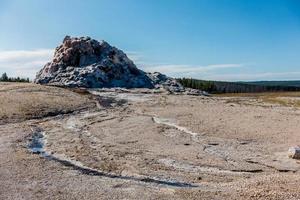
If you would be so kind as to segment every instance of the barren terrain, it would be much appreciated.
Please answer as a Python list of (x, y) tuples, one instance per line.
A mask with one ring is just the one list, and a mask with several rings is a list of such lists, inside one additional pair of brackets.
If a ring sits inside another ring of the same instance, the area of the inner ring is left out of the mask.
[(80, 94), (66, 89), (28, 84), (0, 84), (0, 199), (296, 199), (300, 199), (299, 172), (300, 163), (287, 157), (287, 149), (300, 143), (300, 111), (298, 107), (298, 94), (282, 94), (276, 96), (272, 94), (256, 95), (233, 95), (208, 97), (198, 96), (175, 95), (147, 90), (112, 90), (102, 91), (94, 90), (87, 94)]

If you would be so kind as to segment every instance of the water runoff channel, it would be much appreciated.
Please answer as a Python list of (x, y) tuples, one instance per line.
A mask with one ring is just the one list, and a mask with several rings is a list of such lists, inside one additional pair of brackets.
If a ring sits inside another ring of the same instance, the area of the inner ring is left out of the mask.
[(55, 155), (50, 152), (45, 151), (46, 139), (46, 135), (44, 131), (40, 128), (32, 129), (32, 136), (27, 146), (30, 152), (37, 154), (46, 159), (50, 161), (54, 161), (59, 163), (74, 170), (78, 171), (83, 174), (92, 176), (96, 176), (116, 179), (127, 180), (146, 183), (162, 185), (162, 186), (173, 187), (188, 188), (192, 188), (199, 187), (199, 185), (182, 182), (174, 180), (164, 179), (153, 177), (143, 177), (125, 176), (109, 173), (97, 170), (83, 165), (81, 162), (69, 159), (64, 156)]

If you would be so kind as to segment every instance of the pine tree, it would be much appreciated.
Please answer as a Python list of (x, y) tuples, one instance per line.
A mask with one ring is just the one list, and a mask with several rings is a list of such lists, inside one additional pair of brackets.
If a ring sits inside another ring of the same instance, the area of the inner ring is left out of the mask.
[(6, 73), (3, 73), (1, 77), (1, 81), (5, 81), (3, 82), (8, 81), (8, 77)]

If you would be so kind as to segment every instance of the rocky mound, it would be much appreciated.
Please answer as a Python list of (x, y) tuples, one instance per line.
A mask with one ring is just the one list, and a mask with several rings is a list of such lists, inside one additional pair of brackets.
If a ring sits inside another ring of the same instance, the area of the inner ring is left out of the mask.
[(53, 60), (45, 65), (43, 69), (39, 71), (34, 82), (36, 83), (54, 85), (68, 87), (104, 88), (120, 87), (127, 88), (164, 88), (172, 92), (184, 92), (185, 90), (183, 86), (174, 79), (157, 72), (153, 73), (147, 73), (137, 68), (135, 64), (128, 58), (124, 52), (110, 45), (104, 41), (97, 41), (88, 37), (74, 37), (66, 36), (64, 39), (62, 44), (56, 48)]

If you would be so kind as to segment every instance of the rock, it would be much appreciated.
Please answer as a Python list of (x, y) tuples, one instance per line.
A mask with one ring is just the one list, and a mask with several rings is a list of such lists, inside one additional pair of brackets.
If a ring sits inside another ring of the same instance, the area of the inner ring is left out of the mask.
[(185, 88), (185, 92), (184, 93), (188, 95), (195, 95), (193, 96), (203, 95), (203, 92), (199, 90), (190, 88)]
[(34, 82), (40, 84), (54, 85), (59, 86), (76, 88), (80, 87), (87, 88), (113, 88), (117, 87), (126, 88), (144, 88), (155, 89), (162, 88), (171, 93), (183, 93), (196, 95), (200, 94), (200, 91), (190, 89), (186, 89), (179, 83), (176, 80), (158, 72), (151, 73), (147, 73), (137, 68), (135, 64), (130, 60), (124, 52), (110, 45), (104, 41), (97, 41), (88, 37), (74, 37), (66, 36), (64, 39), (62, 44), (56, 48), (54, 55), (53, 60), (45, 65), (43, 69), (39, 71)]
[(111, 87), (140, 88), (138, 87), (155, 88), (151, 80), (146, 73), (138, 69), (132, 61), (127, 57), (125, 53), (118, 49), (109, 45), (106, 41), (101, 41), (99, 42), (88, 37), (73, 38), (67, 35), (62, 42), (64, 43), (56, 48), (53, 60), (45, 65), (43, 69), (36, 75), (35, 83), (55, 85), (69, 87), (79, 87), (94, 88)]
[(300, 147), (290, 147), (288, 151), (288, 157), (295, 159), (300, 159)]
[(151, 79), (152, 83), (153, 84), (155, 88), (163, 88), (170, 92), (171, 93), (175, 93), (184, 92), (185, 90), (185, 89), (180, 83), (176, 81), (177, 80), (169, 77), (168, 77), (165, 75), (158, 72), (153, 72), (155, 73), (147, 73), (147, 76)]

